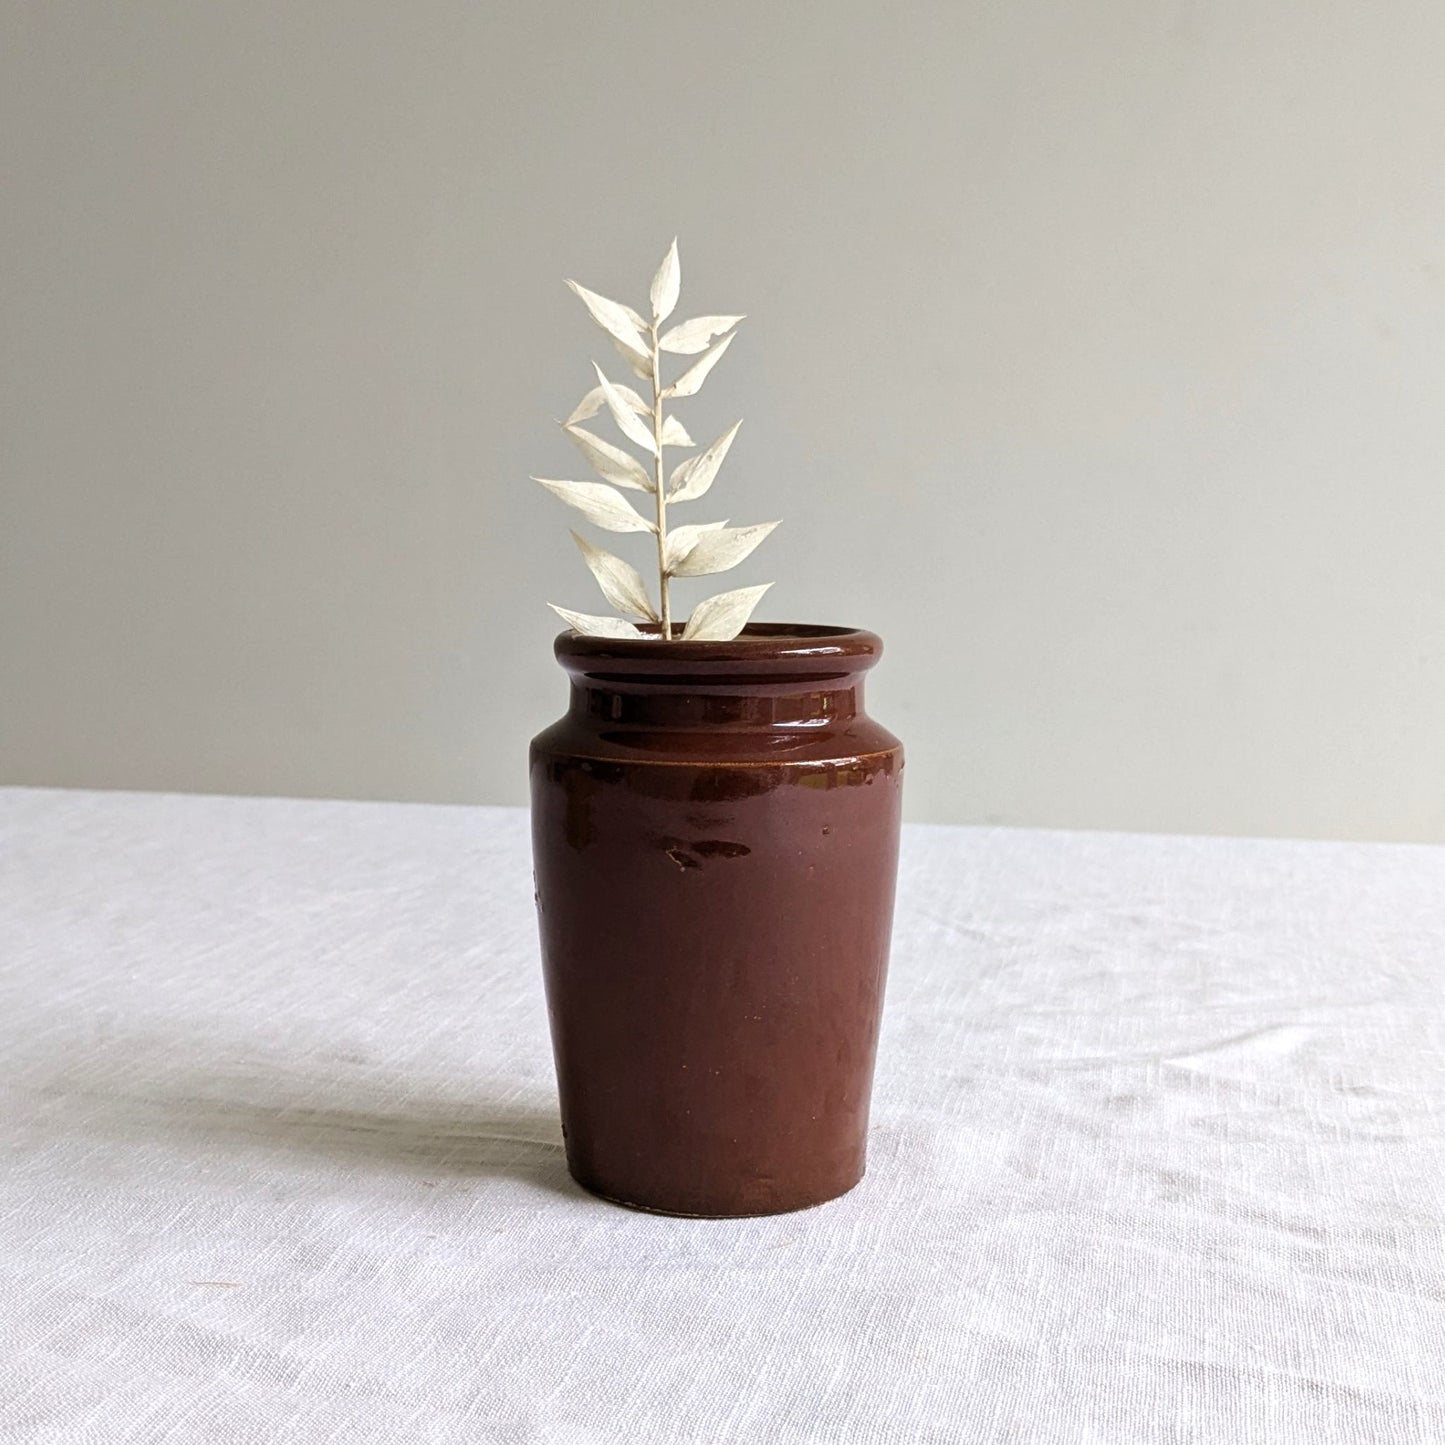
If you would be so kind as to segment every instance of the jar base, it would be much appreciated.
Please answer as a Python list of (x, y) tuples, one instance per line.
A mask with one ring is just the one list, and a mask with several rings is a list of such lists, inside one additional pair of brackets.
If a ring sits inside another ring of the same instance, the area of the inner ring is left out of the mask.
[(667, 1207), (628, 1199), (612, 1193), (580, 1177), (569, 1169), (572, 1179), (588, 1193), (605, 1202), (637, 1212), (675, 1218), (724, 1220), (731, 1219), (763, 1218), (815, 1209), (847, 1195), (861, 1182), (866, 1170), (850, 1183), (833, 1193), (817, 1198), (765, 1208), (743, 1208), (732, 1210), (701, 1211)]

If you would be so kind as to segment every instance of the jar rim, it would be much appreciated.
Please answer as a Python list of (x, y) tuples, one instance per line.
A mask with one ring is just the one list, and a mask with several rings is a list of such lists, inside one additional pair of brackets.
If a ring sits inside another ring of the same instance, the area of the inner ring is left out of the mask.
[(870, 630), (832, 625), (765, 622), (748, 624), (739, 636), (728, 641), (674, 640), (663, 645), (659, 638), (610, 638), (585, 636), (568, 629), (555, 638), (554, 653), (560, 662), (586, 665), (597, 661), (642, 662), (652, 667), (674, 663), (750, 663), (779, 660), (795, 662), (861, 660), (870, 665), (882, 654), (883, 640)]

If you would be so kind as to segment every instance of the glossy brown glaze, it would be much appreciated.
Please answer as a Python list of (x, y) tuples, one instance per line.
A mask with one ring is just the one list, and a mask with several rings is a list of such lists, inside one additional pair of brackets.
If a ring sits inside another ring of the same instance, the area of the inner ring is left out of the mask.
[(561, 634), (554, 650), (572, 682), (570, 711), (531, 744), (531, 779), (535, 872), (544, 969), (569, 1167), (582, 1186), (609, 1199), (654, 1211), (704, 1216), (765, 1214), (806, 1207), (843, 1194), (862, 1177), (895, 883), (903, 757), (899, 740), (865, 715), (862, 682), (882, 650), (875, 634), (852, 630), (755, 623), (732, 643), (620, 641)]

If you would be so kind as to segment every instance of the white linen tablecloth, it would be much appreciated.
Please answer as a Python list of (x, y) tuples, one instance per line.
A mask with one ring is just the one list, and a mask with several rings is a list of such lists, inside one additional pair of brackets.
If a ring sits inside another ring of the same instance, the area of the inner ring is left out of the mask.
[(525, 813), (499, 809), (8, 790), (0, 793), (0, 1437), (7, 1442), (767, 1442), (1400, 1442), (1445, 1440), (1445, 1063), (1445, 849), (926, 827), (907, 829), (867, 1180), (848, 1197), (808, 1213), (723, 1223), (648, 1216), (596, 1201), (570, 1183), (563, 1161), (535, 937)]

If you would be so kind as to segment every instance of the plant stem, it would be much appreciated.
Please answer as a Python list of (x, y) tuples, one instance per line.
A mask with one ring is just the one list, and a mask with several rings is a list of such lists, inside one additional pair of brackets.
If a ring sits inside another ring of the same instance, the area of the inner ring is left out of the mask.
[(666, 502), (662, 439), (663, 421), (658, 330), (655, 321), (650, 327), (653, 404), (653, 428), (655, 448), (656, 513), (660, 603), (661, 636), (664, 641), (672, 641), (672, 631), (669, 586), (670, 580), (666, 564)]

